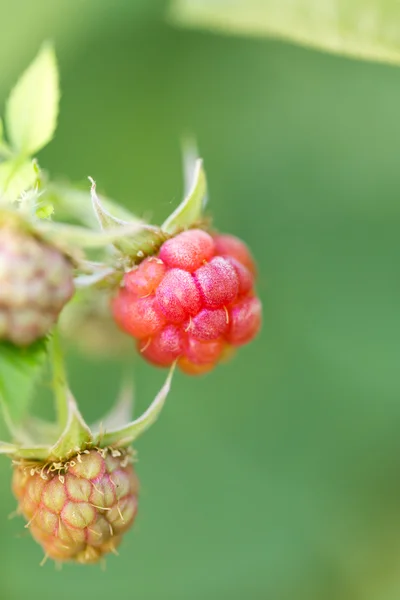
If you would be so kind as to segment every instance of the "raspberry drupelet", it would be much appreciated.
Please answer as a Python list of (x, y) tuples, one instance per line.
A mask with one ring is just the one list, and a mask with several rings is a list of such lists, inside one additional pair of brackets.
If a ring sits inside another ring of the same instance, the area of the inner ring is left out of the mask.
[(162, 367), (169, 367), (176, 359), (181, 369), (188, 374), (199, 374), (208, 372), (225, 356), (230, 354), (230, 349), (250, 342), (260, 330), (262, 315), (261, 303), (256, 294), (254, 288), (256, 273), (255, 263), (246, 245), (236, 237), (229, 235), (211, 235), (201, 229), (190, 229), (162, 243), (158, 256), (146, 258), (141, 264), (125, 274), (123, 283), (112, 303), (114, 318), (121, 329), (136, 339), (139, 351), (149, 362)]

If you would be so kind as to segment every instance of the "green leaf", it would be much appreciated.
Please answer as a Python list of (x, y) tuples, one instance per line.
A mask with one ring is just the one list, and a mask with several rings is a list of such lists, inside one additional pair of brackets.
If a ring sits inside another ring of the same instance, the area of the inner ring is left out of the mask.
[(59, 104), (59, 80), (55, 54), (51, 45), (45, 44), (42, 48), (33, 62), (23, 74), (12, 91), (6, 106), (6, 123), (9, 140), (14, 149), (21, 155), (30, 155), (36, 153), (52, 139), (56, 128)]
[(46, 359), (46, 340), (41, 340), (25, 349), (18, 348), (10, 343), (6, 342), (0, 343), (0, 401), (6, 422), (13, 435), (18, 425), (24, 417), (33, 395), (36, 385), (44, 367)]
[(203, 167), (203, 163), (201, 159), (197, 159), (194, 169), (191, 187), (185, 199), (162, 225), (162, 230), (170, 234), (173, 234), (189, 227), (201, 219), (206, 200), (207, 188), (206, 176)]
[(59, 439), (48, 451), (50, 459), (65, 459), (82, 449), (86, 449), (87, 445), (91, 443), (92, 439), (92, 435), (90, 429), (84, 420), (79, 410), (76, 402), (70, 391), (67, 389), (67, 420), (65, 428)]
[(235, 0), (173, 0), (170, 11), (170, 17), (173, 22), (185, 26), (213, 30), (225, 33), (252, 36), (265, 36), (282, 39), (327, 51), (363, 59), (400, 64), (400, 4), (395, 0), (349, 0), (345, 2), (336, 0), (247, 0), (242, 2)]
[(170, 370), (166, 380), (163, 386), (150, 406), (139, 418), (124, 426), (117, 429), (106, 431), (104, 433), (100, 432), (98, 436), (98, 443), (103, 447), (107, 446), (122, 447), (128, 446), (150, 427), (158, 418), (165, 403), (168, 394), (170, 390), (171, 383), (175, 367), (174, 365)]
[(14, 202), (21, 198), (22, 194), (33, 187), (37, 180), (37, 175), (32, 162), (28, 160), (22, 162), (15, 159), (11, 159), (0, 164), (0, 200), (10, 203)]

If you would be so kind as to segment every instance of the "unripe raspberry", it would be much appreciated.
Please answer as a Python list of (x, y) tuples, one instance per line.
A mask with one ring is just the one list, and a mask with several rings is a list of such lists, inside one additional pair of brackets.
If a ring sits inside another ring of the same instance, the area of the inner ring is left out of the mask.
[(8, 340), (19, 346), (28, 345), (47, 334), (56, 321), (62, 309), (74, 293), (73, 276), (73, 269), (69, 260), (54, 247), (26, 232), (15, 227), (4, 225), (0, 227), (0, 340)]
[(130, 456), (125, 451), (99, 450), (94, 449), (78, 455), (64, 463), (49, 464), (27, 463), (21, 462), (14, 467), (13, 484), (13, 491), (19, 503), (19, 510), (27, 520), (33, 537), (42, 545), (47, 556), (57, 561), (73, 561), (81, 563), (96, 563), (105, 554), (116, 551), (124, 533), (130, 528), (136, 516), (139, 484), (130, 461)]
[(186, 231), (164, 242), (157, 258), (147, 259), (140, 265), (125, 275), (123, 285), (113, 302), (114, 317), (121, 328), (138, 339), (138, 349), (147, 360), (159, 366), (170, 366), (175, 360), (184, 372), (192, 374), (204, 373), (212, 369), (228, 352), (229, 347), (241, 345), (248, 342), (256, 335), (261, 325), (261, 305), (254, 292), (255, 264), (245, 244), (233, 236), (220, 235), (214, 238), (203, 231), (195, 229)]

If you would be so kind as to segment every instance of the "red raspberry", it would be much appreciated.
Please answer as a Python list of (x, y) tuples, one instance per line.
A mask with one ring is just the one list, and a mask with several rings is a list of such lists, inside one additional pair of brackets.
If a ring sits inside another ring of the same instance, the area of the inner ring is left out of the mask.
[(202, 307), (200, 292), (192, 275), (186, 271), (173, 268), (167, 272), (157, 289), (155, 295), (162, 312), (168, 320), (175, 323), (179, 323), (183, 321), (190, 315), (196, 315)]
[(137, 269), (131, 271), (125, 274), (124, 280), (124, 284), (128, 292), (135, 294), (140, 297), (144, 297), (154, 292), (162, 280), (167, 270), (165, 264), (159, 259), (155, 257), (151, 257), (146, 259), (139, 265)]
[(150, 362), (159, 366), (167, 367), (177, 360), (181, 369), (188, 374), (200, 374), (211, 370), (220, 360), (232, 353), (233, 347), (242, 345), (254, 338), (261, 326), (261, 304), (255, 294), (254, 283), (256, 271), (254, 261), (246, 245), (237, 238), (227, 235), (212, 236), (202, 230), (193, 229), (184, 232), (164, 242), (157, 257), (148, 258), (125, 275), (122, 287), (113, 301), (114, 319), (123, 330), (137, 339), (139, 352)]
[(211, 259), (215, 252), (215, 246), (212, 237), (204, 231), (194, 229), (182, 233), (177, 236), (166, 241), (162, 246), (160, 250), (159, 256), (166, 266), (170, 268), (178, 268), (183, 269), (192, 273), (203, 264), (202, 263)]
[(214, 237), (214, 242), (216, 250), (216, 254), (226, 257), (232, 257), (249, 269), (254, 275), (256, 272), (256, 268), (254, 260), (249, 250), (244, 242), (232, 235), (222, 234), (224, 235), (218, 235)]

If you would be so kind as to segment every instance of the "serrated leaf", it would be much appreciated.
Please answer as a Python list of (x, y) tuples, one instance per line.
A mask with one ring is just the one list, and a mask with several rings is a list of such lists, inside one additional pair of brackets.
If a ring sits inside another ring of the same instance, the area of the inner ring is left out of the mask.
[(47, 144), (53, 137), (56, 127), (59, 105), (59, 80), (55, 54), (51, 45), (45, 43), (35, 59), (23, 74), (12, 91), (6, 105), (6, 123), (9, 141), (15, 150), (22, 155), (31, 155), (37, 152)]
[(28, 348), (24, 349), (19, 348), (7, 342), (0, 343), (0, 401), (6, 422), (12, 434), (24, 417), (31, 401), (36, 385), (44, 367), (47, 354), (47, 345), (45, 339), (37, 342)]
[(203, 163), (201, 159), (197, 159), (194, 168), (193, 177), (191, 187), (185, 199), (167, 219), (162, 226), (162, 230), (170, 234), (176, 233), (183, 229), (187, 229), (201, 219), (205, 205), (207, 190), (207, 185), (205, 173), (203, 167)]
[(49, 456), (53, 459), (64, 459), (82, 449), (85, 449), (92, 440), (92, 435), (89, 427), (84, 420), (79, 410), (76, 402), (69, 389), (67, 392), (67, 422), (64, 430), (59, 439), (49, 450)]
[(165, 403), (168, 394), (170, 390), (171, 383), (175, 367), (174, 365), (170, 370), (169, 374), (162, 388), (148, 409), (137, 419), (125, 426), (114, 430), (110, 430), (99, 434), (99, 444), (104, 447), (106, 446), (123, 447), (127, 446), (137, 439), (143, 433), (157, 420)]
[(368, 60), (400, 64), (400, 4), (395, 0), (349, 0), (345, 2), (339, 0), (247, 0), (242, 2), (235, 0), (174, 0), (171, 5), (170, 19), (180, 25), (218, 31), (223, 33), (253, 36), (265, 36), (285, 39), (302, 45), (314, 47), (322, 50)]
[(32, 188), (36, 184), (37, 176), (32, 161), (27, 160), (22, 162), (15, 159), (11, 159), (0, 164), (0, 200), (10, 203), (17, 201), (23, 193)]

